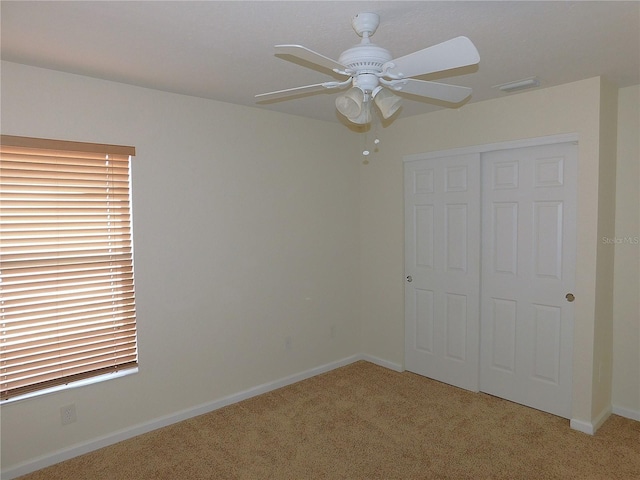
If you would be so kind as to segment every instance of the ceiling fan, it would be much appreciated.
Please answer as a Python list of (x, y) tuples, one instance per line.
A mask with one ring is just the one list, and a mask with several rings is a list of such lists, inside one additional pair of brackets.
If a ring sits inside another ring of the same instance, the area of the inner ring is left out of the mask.
[(336, 109), (352, 123), (363, 125), (371, 121), (371, 100), (375, 103), (384, 119), (390, 118), (401, 106), (401, 98), (392, 92), (401, 92), (431, 98), (457, 105), (471, 95), (471, 88), (415, 79), (413, 77), (477, 64), (480, 59), (478, 52), (474, 45), (467, 37), (461, 36), (398, 58), (394, 59), (388, 50), (371, 43), (370, 38), (375, 32), (379, 24), (379, 16), (375, 13), (360, 13), (352, 18), (351, 23), (354, 30), (362, 39), (360, 43), (344, 51), (336, 61), (300, 45), (275, 45), (276, 54), (290, 55), (323, 67), (331, 69), (335, 73), (350, 77), (343, 81), (333, 81), (275, 91), (256, 95), (257, 101), (268, 101), (301, 94), (321, 92), (326, 89), (342, 89), (351, 85), (350, 89), (336, 99)]

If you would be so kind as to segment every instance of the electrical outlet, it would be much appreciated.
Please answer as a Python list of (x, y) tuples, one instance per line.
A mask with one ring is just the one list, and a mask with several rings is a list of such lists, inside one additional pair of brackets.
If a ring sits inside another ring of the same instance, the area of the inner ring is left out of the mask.
[(76, 409), (75, 404), (72, 404), (61, 407), (60, 412), (62, 425), (70, 424), (76, 422), (77, 418)]

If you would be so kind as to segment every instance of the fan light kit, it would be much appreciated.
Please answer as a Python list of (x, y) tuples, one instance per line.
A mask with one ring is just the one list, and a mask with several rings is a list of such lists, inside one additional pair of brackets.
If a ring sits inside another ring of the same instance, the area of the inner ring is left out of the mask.
[(329, 69), (348, 78), (343, 81), (332, 81), (260, 94), (255, 96), (260, 101), (268, 101), (304, 93), (314, 93), (330, 89), (343, 89), (351, 86), (345, 93), (336, 98), (336, 109), (353, 124), (366, 125), (372, 121), (371, 103), (375, 103), (384, 120), (392, 117), (401, 106), (401, 98), (394, 92), (411, 94), (436, 99), (457, 106), (471, 95), (471, 88), (415, 79), (413, 77), (477, 64), (480, 59), (477, 49), (468, 38), (461, 36), (395, 59), (388, 50), (371, 43), (370, 38), (375, 32), (379, 24), (379, 16), (375, 13), (360, 13), (352, 18), (352, 27), (362, 39), (360, 43), (344, 51), (336, 61), (300, 45), (275, 45), (276, 53), (290, 55)]

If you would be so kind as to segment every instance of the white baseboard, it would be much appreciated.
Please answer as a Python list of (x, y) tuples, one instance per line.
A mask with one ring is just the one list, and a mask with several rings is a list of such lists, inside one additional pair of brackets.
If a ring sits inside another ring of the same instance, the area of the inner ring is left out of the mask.
[(614, 405), (604, 409), (595, 419), (593, 422), (587, 422), (575, 419), (571, 419), (570, 424), (571, 428), (591, 435), (595, 434), (595, 433), (609, 417), (612, 413), (636, 421), (640, 421), (640, 411), (619, 406)]
[(358, 354), (294, 374), (275, 381), (265, 383), (226, 397), (190, 408), (96, 438), (37, 458), (0, 472), (0, 479), (9, 480), (78, 456), (184, 420), (213, 411), (218, 409), (279, 388), (292, 384), (355, 362), (361, 359), (398, 372), (404, 371), (402, 366), (370, 355), (362, 354)]
[(576, 419), (570, 419), (570, 427), (575, 430), (591, 435), (594, 435), (600, 427), (607, 419), (611, 415), (612, 411), (611, 406), (607, 406), (593, 421), (589, 422)]
[(633, 420), (640, 421), (640, 410), (636, 410), (618, 406), (614, 405), (612, 408), (612, 413)]
[(4, 480), (11, 480), (18, 477), (55, 464), (128, 439), (196, 416), (201, 415), (244, 400), (315, 376), (358, 361), (363, 360), (400, 372), (403, 368), (399, 365), (373, 356), (362, 354), (357, 354), (304, 371), (270, 382), (265, 383), (211, 402), (206, 403), (108, 434), (34, 459), (2, 471), (0, 477)]
[(382, 359), (381, 358), (366, 354), (360, 354), (358, 359), (364, 360), (369, 362), (389, 369), (398, 372), (403, 372), (404, 370), (403, 366), (399, 364)]
[(591, 435), (594, 435), (594, 430), (592, 422), (586, 422), (581, 420), (575, 419), (570, 419), (570, 427), (575, 430)]

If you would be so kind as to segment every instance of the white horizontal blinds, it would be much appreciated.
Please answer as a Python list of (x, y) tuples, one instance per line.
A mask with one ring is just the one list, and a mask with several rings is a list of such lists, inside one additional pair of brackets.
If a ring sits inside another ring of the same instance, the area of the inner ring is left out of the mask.
[(130, 155), (136, 154), (134, 148), (1, 136), (0, 153), (0, 398), (5, 399), (34, 391), (136, 366), (137, 360), (129, 180)]

